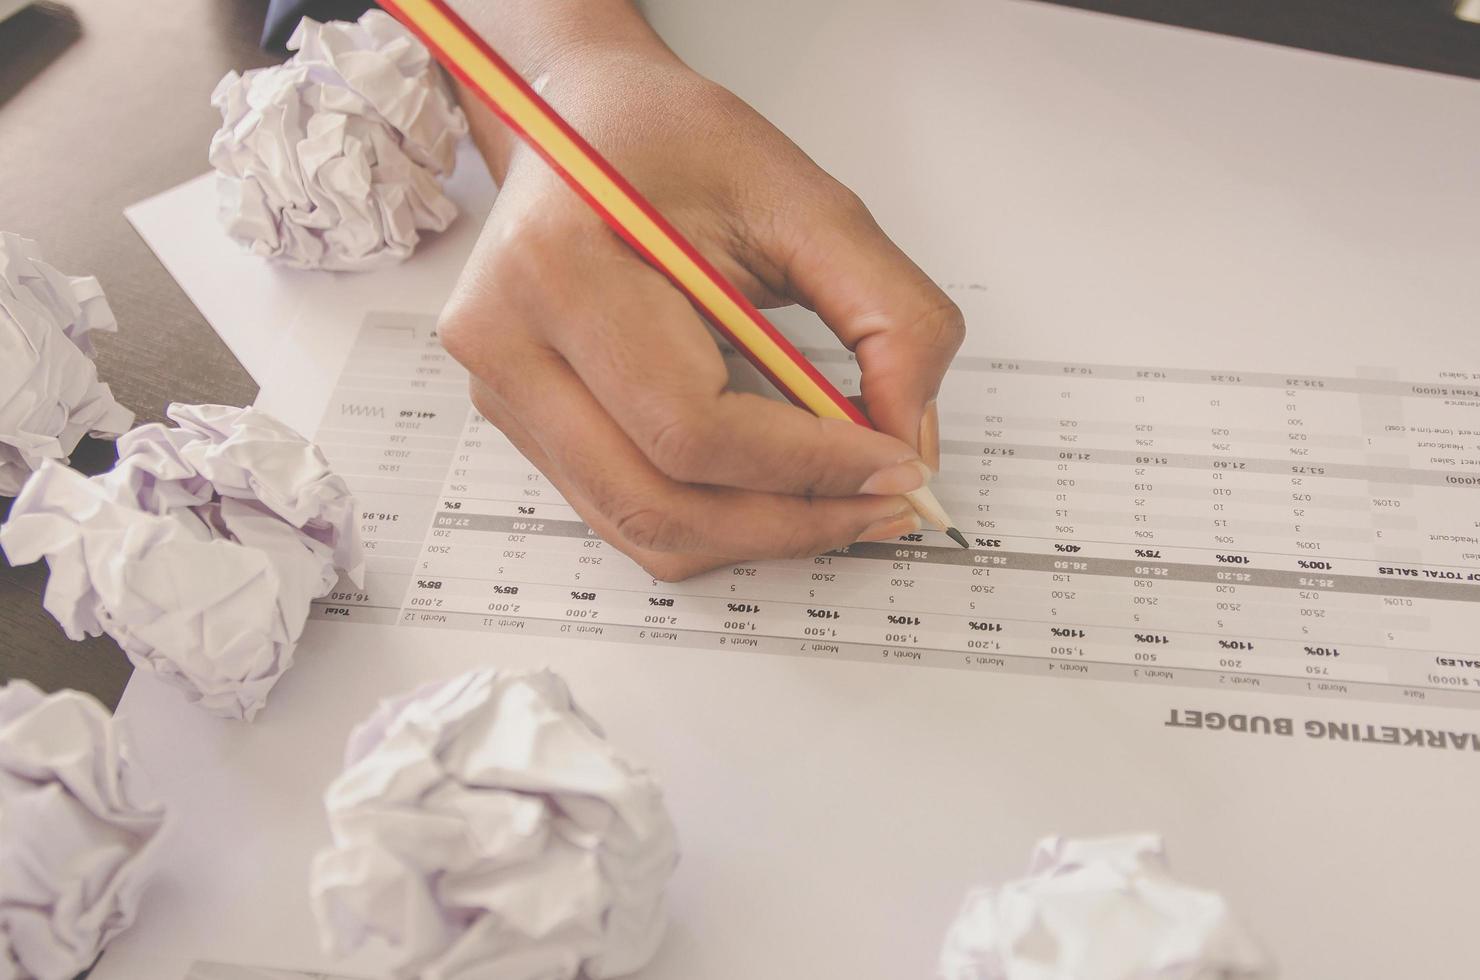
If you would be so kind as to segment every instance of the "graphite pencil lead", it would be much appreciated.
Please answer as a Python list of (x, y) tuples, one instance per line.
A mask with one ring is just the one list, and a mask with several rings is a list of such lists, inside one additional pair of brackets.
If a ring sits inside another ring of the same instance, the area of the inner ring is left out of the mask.
[(954, 527), (948, 527), (945, 532), (950, 538), (964, 549), (969, 550), (970, 546), (967, 540), (960, 530)]

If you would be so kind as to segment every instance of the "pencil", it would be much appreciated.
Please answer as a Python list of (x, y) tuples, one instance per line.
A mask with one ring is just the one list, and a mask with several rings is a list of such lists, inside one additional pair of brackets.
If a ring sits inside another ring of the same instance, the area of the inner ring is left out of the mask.
[[(868, 418), (816, 369), (717, 269), (550, 106), (507, 63), (442, 0), (381, 0), (381, 4), (422, 40), (441, 64), (473, 92), (536, 152), (645, 260), (667, 276), (727, 339), (789, 400), (823, 418), (845, 419), (869, 427)], [(928, 485), (905, 495), (923, 521), (946, 533), (961, 547), (970, 548), (965, 536), (955, 527)]]

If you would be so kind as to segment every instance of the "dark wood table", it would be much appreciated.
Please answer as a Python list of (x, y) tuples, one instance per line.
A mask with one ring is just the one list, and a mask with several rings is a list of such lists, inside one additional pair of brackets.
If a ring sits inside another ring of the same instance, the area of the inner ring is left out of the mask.
[[(255, 397), (256, 386), (122, 217), (123, 207), (203, 172), (209, 139), (220, 120), (207, 97), (223, 73), (271, 62), (257, 47), (267, 0), (73, 0), (39, 3), (0, 23), (0, 228), (37, 239), (47, 259), (66, 273), (97, 275), (121, 324), (121, 333), (98, 341), (100, 374), (142, 423), (160, 420), (169, 401), (247, 404)], [(1480, 27), (1455, 20), (1451, 0), (1060, 0), (1077, 6), (1480, 78)], [(49, 690), (68, 686), (89, 692), (116, 706), (131, 668), (107, 636), (73, 644), (40, 605), (46, 570), (40, 563), (22, 568), (0, 567), (0, 681), (22, 676)], [(87, 473), (111, 466), (111, 446), (85, 441), (72, 461)], [(10, 502), (0, 499), (0, 517)]]
[[(273, 61), (257, 48), (266, 0), (178, 0), (161, 4), (118, 0), (72, 0), (37, 4), (0, 23), (0, 228), (37, 240), (46, 259), (65, 273), (97, 275), (120, 324), (120, 334), (97, 341), (99, 374), (142, 422), (161, 420), (169, 401), (249, 404), (258, 389), (123, 217), (123, 207), (204, 172), (209, 141), (220, 120), (207, 98), (227, 69), (259, 66)], [(72, 643), (40, 605), (47, 572), (44, 563), (0, 570), (0, 679), (24, 677), (48, 690), (72, 686), (116, 706), (131, 667), (110, 637)], [(72, 460), (89, 473), (107, 469), (114, 459), (111, 444), (86, 440)]]

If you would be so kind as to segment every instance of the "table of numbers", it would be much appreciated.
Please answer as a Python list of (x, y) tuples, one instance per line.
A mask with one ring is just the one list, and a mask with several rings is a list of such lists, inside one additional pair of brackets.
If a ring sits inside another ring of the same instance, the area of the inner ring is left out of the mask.
[[(314, 618), (576, 638), (1044, 676), (1480, 707), (1480, 372), (1448, 366), (1415, 378), (1379, 368), (1344, 377), (959, 356), (941, 394), (942, 464), (935, 491), (974, 545), (965, 551), (933, 531), (848, 548), (809, 560), (739, 564), (677, 584), (657, 581), (590, 530), (537, 470), (469, 406), (466, 373), (441, 350), (429, 316), (379, 313), (366, 320), (323, 418), (317, 441), (358, 496), (369, 559), (363, 588), (345, 583), (314, 605)], [(857, 366), (841, 348), (805, 351), (844, 392), (857, 392)]]

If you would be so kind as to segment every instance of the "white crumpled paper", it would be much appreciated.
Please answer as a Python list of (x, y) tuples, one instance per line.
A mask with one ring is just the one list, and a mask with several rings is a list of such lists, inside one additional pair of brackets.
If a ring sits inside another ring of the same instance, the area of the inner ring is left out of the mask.
[(252, 408), (174, 404), (167, 411), (177, 430), (157, 423), (136, 428), (119, 439), (119, 463), (112, 471), (90, 479), (49, 461), (25, 484), (0, 535), (9, 560), (20, 565), (46, 556), (51, 570), (43, 603), (73, 640), (105, 631), (116, 640), (136, 667), (154, 672), (213, 714), (250, 720), (291, 661), (312, 601), (336, 585), (338, 567), (359, 582), (363, 561), (355, 500), (315, 446), (269, 415)]
[(400, 978), (507, 980), (599, 980), (632, 972), (647, 962), (659, 945), (665, 924), (663, 891), (677, 861), (676, 837), (654, 777), (624, 760), (604, 739), (597, 724), (576, 706), (564, 681), (551, 671), (501, 672), (486, 668), (386, 703), (350, 735), (345, 771), (329, 786), (325, 801), (335, 844), (315, 857), (311, 880), (312, 899), (327, 948), (342, 955), (383, 940), (389, 969)]
[(946, 939), (938, 973), (945, 980), (1267, 980), (1275, 975), (1271, 961), (1235, 919), (1222, 896), (1180, 883), (1171, 878), (1161, 838), (1153, 834), (1080, 840), (1051, 837), (1037, 843), (1026, 878), (970, 892)]
[(152, 866), (166, 812), (149, 798), (139, 770), (131, 764), (113, 719), (95, 699), (71, 690), (47, 696), (28, 682), (17, 680), (0, 687), (0, 980), (73, 978), (91, 964), (107, 942), (132, 923)]
[(225, 75), (210, 97), (223, 118), (210, 146), (209, 161), (218, 173), (219, 212), (228, 233), (259, 255), (275, 258), (302, 269), (360, 270), (405, 260), (419, 243), (418, 229), (443, 231), (457, 215), (456, 206), (444, 195), (438, 178), (453, 172), (457, 143), (467, 132), (467, 122), (425, 46), (387, 13), (371, 9), (357, 23), (302, 21), (287, 45), (297, 53), (282, 65)]
[(115, 401), (109, 388), (98, 380), (89, 332), (115, 332), (117, 324), (95, 277), (67, 277), (42, 260), (36, 242), (0, 231), (0, 496), (13, 496), (30, 473), (47, 457), (65, 462), (84, 433), (115, 437), (133, 424), (134, 415)]

